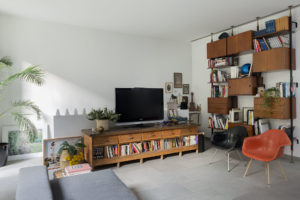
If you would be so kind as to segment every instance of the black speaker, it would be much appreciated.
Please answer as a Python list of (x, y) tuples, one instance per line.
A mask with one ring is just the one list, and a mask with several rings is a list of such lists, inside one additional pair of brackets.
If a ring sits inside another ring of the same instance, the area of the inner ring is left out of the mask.
[(198, 151), (200, 152), (204, 152), (205, 150), (205, 141), (204, 134), (199, 134), (198, 137)]

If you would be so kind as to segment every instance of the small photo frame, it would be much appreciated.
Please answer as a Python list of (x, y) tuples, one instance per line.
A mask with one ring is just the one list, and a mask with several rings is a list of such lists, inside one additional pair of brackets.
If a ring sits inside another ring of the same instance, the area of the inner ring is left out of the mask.
[(173, 93), (173, 83), (171, 82), (166, 82), (165, 85), (165, 93)]
[(182, 79), (182, 73), (175, 72), (174, 75), (174, 88), (182, 88), (182, 81), (183, 77)]
[(80, 141), (83, 142), (81, 136), (75, 136), (73, 137), (56, 138), (52, 139), (44, 139), (43, 142), (43, 164), (49, 168), (47, 170), (60, 168), (60, 156), (58, 153), (62, 143), (66, 141), (70, 144), (74, 145), (78, 142)]
[(183, 87), (183, 94), (189, 94), (190, 93), (189, 90), (189, 84), (183, 84), (182, 89)]

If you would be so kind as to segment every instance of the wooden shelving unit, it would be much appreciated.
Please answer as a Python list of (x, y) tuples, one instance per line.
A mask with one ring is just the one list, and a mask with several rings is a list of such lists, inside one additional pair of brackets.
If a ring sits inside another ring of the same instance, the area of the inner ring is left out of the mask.
[[(276, 32), (268, 33), (263, 35), (255, 36), (253, 31), (248, 31), (217, 41), (212, 41), (207, 44), (207, 58), (210, 59), (227, 56), (238, 55), (253, 49), (253, 39), (260, 39), (289, 34), (289, 47), (274, 48), (264, 51), (253, 53), (253, 63), (252, 72), (254, 72), (252, 77), (237, 79), (228, 79), (228, 96), (249, 95), (256, 95), (256, 87), (263, 85), (262, 72), (266, 72), (282, 70), (289, 70), (290, 74), (290, 78), (289, 82), (290, 86), (290, 93), (292, 93), (294, 84), (293, 77), (293, 70), (296, 70), (295, 48), (293, 50), (293, 24), (298, 24), (292, 21), (291, 8), (293, 7), (289, 7), (290, 11), (290, 16), (283, 17), (275, 20), (276, 28)], [(295, 126), (292, 119), (296, 118), (296, 98), (291, 95), (289, 98), (277, 98), (273, 103), (271, 109), (265, 106), (262, 98), (254, 98), (254, 116), (257, 118), (289, 119), (291, 127)], [(234, 106), (229, 107), (229, 98), (225, 99), (213, 98), (208, 98), (208, 113), (228, 114), (229, 110)], [(249, 136), (255, 135), (253, 125), (250, 125), (242, 123), (229, 123), (228, 127), (239, 126), (244, 126), (248, 131)], [(293, 133), (293, 127), (291, 130), (291, 138), (292, 143), (291, 148), (291, 162), (293, 162), (293, 142), (294, 138)], [(259, 31), (259, 25), (257, 25), (257, 31)]]

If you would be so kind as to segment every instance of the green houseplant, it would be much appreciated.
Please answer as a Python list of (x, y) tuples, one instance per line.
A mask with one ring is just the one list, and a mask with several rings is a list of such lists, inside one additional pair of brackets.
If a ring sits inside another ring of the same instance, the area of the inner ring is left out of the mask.
[[(12, 117), (16, 122), (20, 128), (20, 129), (28, 132), (30, 138), (34, 138), (38, 134), (35, 126), (32, 121), (28, 117), (28, 115), (36, 115), (37, 119), (40, 119), (41, 111), (37, 105), (33, 102), (29, 100), (20, 100), (18, 101), (12, 102), (10, 106), (6, 107), (2, 110), (0, 108), (0, 119), (7, 117)], [(37, 65), (33, 65), (20, 72), (14, 74), (7, 77), (0, 81), (0, 104), (2, 99), (4, 89), (8, 87), (11, 83), (17, 80), (22, 80), (38, 85), (42, 85), (44, 81), (43, 77), (44, 73)], [(0, 59), (0, 72), (1, 72), (7, 69), (11, 69), (13, 63), (9, 57), (4, 57)], [(7, 153), (3, 153), (4, 148), (6, 152), (8, 144), (1, 143), (0, 146), (1, 146), (0, 151), (0, 165), (5, 165), (7, 158)], [(1, 162), (3, 160), (5, 162)]]
[(270, 88), (264, 91), (263, 96), (262, 96), (264, 104), (262, 105), (266, 108), (264, 109), (270, 113), (268, 114), (272, 114), (272, 108), (274, 104), (275, 103), (279, 100), (278, 97), (279, 97), (279, 93), (280, 93), (278, 88), (273, 87), (271, 88)]
[(96, 120), (97, 126), (97, 131), (105, 130), (109, 130), (109, 121), (111, 121), (115, 122), (119, 119), (120, 115), (121, 114), (116, 114), (113, 110), (109, 110), (106, 106), (104, 109), (97, 109), (99, 110), (92, 109), (90, 113), (88, 113), (88, 119), (91, 120)]
[(74, 145), (72, 145), (65, 141), (60, 145), (60, 150), (59, 148), (58, 153), (60, 156), (60, 165), (61, 169), (64, 169), (66, 166), (71, 165), (75, 165), (81, 163), (84, 159), (82, 151), (83, 148), (86, 147), (85, 145), (81, 143), (81, 140), (80, 140)]

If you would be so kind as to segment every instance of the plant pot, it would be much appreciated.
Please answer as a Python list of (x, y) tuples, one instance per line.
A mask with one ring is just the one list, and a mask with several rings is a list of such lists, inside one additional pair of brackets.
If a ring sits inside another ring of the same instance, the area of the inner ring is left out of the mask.
[(68, 166), (69, 166), (69, 161), (68, 161), (64, 158), (67, 158), (65, 157), (69, 155), (68, 152), (68, 150), (63, 150), (60, 157), (60, 168), (63, 169)]
[(99, 131), (105, 130), (109, 130), (109, 120), (96, 120), (96, 126), (97, 124), (96, 130)]
[(7, 161), (8, 155), (8, 148), (9, 144), (7, 143), (0, 143), (0, 167), (4, 166), (4, 164), (5, 166)]

